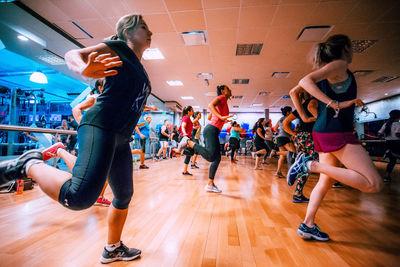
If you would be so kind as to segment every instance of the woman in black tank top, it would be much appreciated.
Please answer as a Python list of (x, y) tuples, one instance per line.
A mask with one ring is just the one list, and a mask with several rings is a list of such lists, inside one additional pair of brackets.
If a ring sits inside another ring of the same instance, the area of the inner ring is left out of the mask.
[[(303, 154), (297, 160), (288, 171), (288, 183), (292, 183), (300, 175), (311, 172), (320, 173), (320, 178), (311, 195), (305, 220), (299, 227), (298, 232), (303, 238), (312, 238), (322, 241), (329, 240), (329, 235), (323, 233), (314, 222), (315, 216), (323, 198), (332, 185), (338, 181), (364, 192), (372, 193), (381, 191), (382, 185), (382, 179), (365, 149), (349, 133), (353, 128), (354, 105), (361, 106), (365, 103), (356, 98), (357, 86), (353, 76), (348, 67), (352, 60), (351, 40), (346, 35), (335, 35), (328, 38), (326, 42), (318, 44), (314, 58), (315, 65), (318, 69), (301, 79), (298, 85), (319, 100), (318, 111), (318, 117), (313, 129), (314, 144), (320, 148), (320, 163)], [(305, 113), (299, 101), (293, 98), (295, 106), (303, 120), (309, 122), (309, 117)], [(342, 164), (346, 167), (341, 169)]]
[[(96, 104), (83, 116), (78, 131), (80, 150), (72, 174), (49, 166), (37, 159), (37, 153), (26, 154), (21, 158), (16, 159), (15, 168), (24, 168), (25, 172), (16, 169), (19, 174), (25, 173), (36, 181), (44, 192), (52, 198), (59, 201), (63, 206), (73, 210), (80, 210), (88, 208), (93, 205), (101, 191), (108, 175), (108, 181), (113, 192), (114, 198), (109, 208), (108, 229), (108, 240), (100, 260), (103, 264), (118, 260), (131, 260), (140, 256), (141, 250), (126, 247), (121, 241), (121, 234), (127, 216), (128, 208), (133, 193), (132, 158), (129, 143), (130, 136), (145, 106), (146, 101), (151, 91), (148, 76), (140, 61), (144, 50), (150, 47), (152, 33), (140, 15), (128, 15), (121, 18), (117, 24), (117, 34), (109, 41), (93, 46), (69, 51), (65, 56), (65, 61), (70, 69), (83, 76), (95, 79), (106, 77), (103, 93), (97, 98)], [(4, 174), (0, 163), (0, 176)]]

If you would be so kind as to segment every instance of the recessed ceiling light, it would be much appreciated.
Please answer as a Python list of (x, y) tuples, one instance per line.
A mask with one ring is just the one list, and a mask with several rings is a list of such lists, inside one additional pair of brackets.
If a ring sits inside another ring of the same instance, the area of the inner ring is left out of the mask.
[(273, 78), (278, 78), (276, 79), (283, 78), (288, 78), (290, 74), (290, 72), (273, 72), (272, 75)]
[(199, 109), (201, 107), (199, 106), (191, 106), (194, 108)]
[(387, 93), (383, 94), (386, 96), (389, 94)]
[(189, 31), (187, 32), (182, 32), (181, 35), (186, 46), (190, 46), (205, 45), (206, 43), (206, 36), (204, 31)]
[(182, 96), (181, 98), (184, 100), (190, 100), (195, 99), (191, 96)]
[(258, 103), (256, 103), (254, 104), (251, 105), (255, 107), (258, 106), (262, 106), (264, 104)]
[(217, 93), (215, 92), (208, 92), (204, 95), (209, 96), (217, 96)]
[(167, 84), (171, 86), (183, 86), (183, 85), (182, 81), (174, 80), (170, 80), (172, 81), (167, 81)]
[(146, 60), (152, 60), (165, 59), (165, 58), (161, 52), (158, 48), (149, 48), (145, 50), (143, 54), (143, 59)]
[(26, 37), (22, 35), (18, 35), (18, 39), (22, 40), (23, 41), (27, 41), (30, 40)]
[(325, 26), (308, 26), (302, 29), (302, 30), (297, 37), (298, 41), (315, 42), (321, 41), (333, 28), (334, 27), (327, 25), (323, 25)]

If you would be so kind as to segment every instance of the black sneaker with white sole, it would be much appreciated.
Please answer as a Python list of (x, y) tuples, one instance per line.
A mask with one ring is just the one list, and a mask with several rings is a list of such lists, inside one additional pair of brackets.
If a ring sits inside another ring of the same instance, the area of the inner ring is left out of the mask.
[(133, 248), (129, 248), (124, 245), (121, 240), (121, 245), (113, 251), (108, 251), (105, 247), (102, 254), (102, 255), (100, 259), (100, 262), (104, 264), (110, 263), (116, 261), (130, 261), (140, 257), (141, 253), (141, 251), (137, 249)]
[(321, 231), (321, 229), (315, 224), (313, 228), (308, 227), (305, 223), (301, 223), (297, 231), (298, 234), (304, 238), (302, 239), (312, 239), (312, 238), (319, 241), (327, 241), (330, 239), (328, 234), (325, 233)]
[(11, 160), (1, 161), (0, 164), (0, 185), (6, 184), (10, 181), (14, 180), (27, 178), (27, 174), (25, 172), (25, 164), (30, 160), (34, 159), (38, 160), (42, 160), (43, 156), (41, 152), (37, 150), (31, 150), (24, 153), (20, 156), (16, 158)]

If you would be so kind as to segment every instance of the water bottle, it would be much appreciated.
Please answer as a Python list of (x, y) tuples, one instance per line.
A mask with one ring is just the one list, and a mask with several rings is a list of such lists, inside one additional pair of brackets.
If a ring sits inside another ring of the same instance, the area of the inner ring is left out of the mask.
[(21, 195), (23, 194), (24, 184), (23, 180), (22, 179), (18, 179), (20, 180), (17, 180), (17, 188), (16, 193), (17, 195)]

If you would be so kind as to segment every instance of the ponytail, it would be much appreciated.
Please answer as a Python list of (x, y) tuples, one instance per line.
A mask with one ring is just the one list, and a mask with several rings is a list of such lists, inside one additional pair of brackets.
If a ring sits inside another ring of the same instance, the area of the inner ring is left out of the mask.
[(189, 111), (193, 109), (192, 106), (187, 106), (187, 107), (183, 109), (182, 116), (183, 117), (187, 115)]
[(253, 127), (252, 132), (254, 135), (256, 132), (258, 127), (259, 128), (262, 124), (262, 122), (266, 119), (262, 118), (259, 118), (257, 122), (255, 123)]
[(339, 59), (343, 59), (346, 53), (345, 48), (351, 49), (351, 41), (349, 37), (345, 35), (341, 34), (337, 34), (332, 36), (328, 38), (326, 42), (319, 43), (316, 45), (313, 57), (313, 64), (314, 68), (319, 68), (326, 64)]
[(286, 117), (292, 110), (293, 109), (289, 106), (284, 106), (286, 107), (281, 108), (281, 111), (283, 115), (284, 116)]

